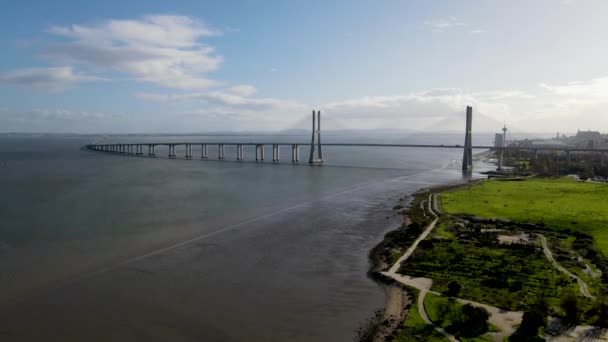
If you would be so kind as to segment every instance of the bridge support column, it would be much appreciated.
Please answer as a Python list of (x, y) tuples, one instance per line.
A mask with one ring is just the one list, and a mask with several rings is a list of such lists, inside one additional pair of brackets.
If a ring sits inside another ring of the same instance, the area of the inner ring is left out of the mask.
[[(316, 114), (314, 110), (312, 112), (312, 135), (310, 147), (310, 153), (309, 162), (310, 164), (317, 163), (322, 163), (323, 159), (321, 146), (320, 131), (321, 127), (320, 126), (320, 110)], [(315, 159), (314, 153), (315, 151), (315, 141), (316, 139), (318, 150), (318, 157)], [(318, 121), (318, 123), (315, 122)]]
[(218, 159), (223, 160), (224, 158), (224, 144), (218, 144)]
[(203, 159), (207, 159), (208, 157), (208, 149), (207, 144), (202, 144), (201, 149), (202, 147), (201, 158)]
[(237, 160), (243, 160), (244, 158), (244, 149), (242, 144), (237, 144)]
[(472, 111), (472, 107), (467, 105), (466, 110), (466, 115), (465, 138), (465, 142), (463, 154), (463, 159), (462, 170), (467, 172), (472, 170)]
[(263, 161), (264, 161), (265, 155), (265, 145), (260, 145), (260, 160)]
[(143, 155), (143, 145), (138, 144), (137, 147), (137, 154), (139, 155)]
[(175, 145), (169, 145), (169, 157), (173, 158), (176, 157), (175, 152)]
[(299, 161), (299, 145), (295, 144), (293, 145), (292, 146), (292, 162), (294, 163)]
[(192, 157), (192, 146), (193, 145), (189, 144), (184, 145), (186, 146), (186, 153), (185, 157), (188, 159), (191, 159)]
[(280, 145), (278, 144), (273, 144), (273, 161), (277, 161), (276, 162), (280, 161)]

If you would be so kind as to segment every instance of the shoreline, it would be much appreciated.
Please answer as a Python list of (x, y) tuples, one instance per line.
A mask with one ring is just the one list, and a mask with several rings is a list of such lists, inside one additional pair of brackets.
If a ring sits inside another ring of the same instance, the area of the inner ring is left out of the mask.
[[(401, 224), (397, 229), (387, 232), (381, 241), (369, 251), (368, 255), (370, 266), (366, 275), (381, 287), (385, 294), (385, 306), (381, 309), (382, 313), (381, 318), (377, 313), (368, 319), (359, 329), (359, 341), (371, 341), (375, 342), (388, 341), (391, 336), (395, 337), (403, 327), (403, 323), (408, 314), (414, 300), (414, 290), (384, 274), (397, 260), (391, 260), (391, 254), (397, 254), (401, 256), (405, 251), (402, 245), (398, 253), (390, 250), (395, 240), (401, 240), (404, 236), (409, 238), (413, 235), (412, 242), (422, 233), (422, 229), (431, 224), (432, 218), (427, 216), (423, 207), (429, 195), (469, 186), (476, 183), (480, 179), (471, 179), (464, 183), (453, 184), (448, 183), (420, 189), (410, 195), (400, 198), (398, 204), (394, 206), (392, 210), (399, 210), (403, 220)], [(489, 159), (490, 151), (484, 151), (474, 155), (480, 166), (496, 166)], [(362, 329), (368, 329), (367, 334), (361, 334)], [(400, 307), (400, 314), (396, 314), (396, 309)], [(486, 174), (480, 173), (482, 177), (488, 178)], [(419, 228), (420, 232), (410, 232)]]

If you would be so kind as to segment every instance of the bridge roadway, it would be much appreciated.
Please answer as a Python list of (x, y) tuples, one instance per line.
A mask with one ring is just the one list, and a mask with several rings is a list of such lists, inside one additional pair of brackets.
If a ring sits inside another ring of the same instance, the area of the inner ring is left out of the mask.
[[(242, 146), (263, 146), (267, 145), (272, 146), (276, 145), (289, 146), (306, 146), (310, 143), (296, 143), (290, 142), (276, 143), (258, 142), (260, 143), (251, 142), (247, 143), (235, 142), (179, 142), (175, 143), (164, 142), (162, 143), (136, 143), (96, 144), (86, 145), (87, 149), (99, 150), (95, 147), (110, 146), (190, 146), (194, 145), (201, 146), (215, 145)], [(545, 146), (535, 146), (519, 147), (515, 146), (499, 147), (484, 145), (473, 145), (472, 149), (508, 150), (543, 151), (585, 152), (608, 152), (608, 148), (583, 148), (567, 147)], [(392, 144), (358, 143), (322, 143), (322, 146), (366, 147), (397, 147), (420, 148), (464, 148), (464, 145), (424, 144)]]
[[(148, 147), (148, 156), (156, 156), (155, 150), (157, 146), (168, 146), (169, 149), (168, 158), (176, 158), (175, 146), (185, 146), (185, 158), (189, 159), (193, 158), (192, 147), (194, 145), (201, 146), (201, 159), (209, 159), (208, 145), (217, 145), (217, 160), (224, 160), (225, 156), (224, 145), (236, 146), (236, 160), (245, 160), (244, 151), (244, 146), (255, 146), (255, 161), (264, 160), (265, 149), (265, 145), (272, 145), (272, 161), (280, 161), (280, 146), (291, 146), (292, 163), (300, 162), (300, 145), (306, 146), (310, 144), (300, 143), (259, 143), (215, 142), (211, 143), (199, 142), (165, 142), (163, 143), (137, 143), (95, 144), (85, 145), (88, 150), (102, 151), (125, 154), (144, 155), (144, 146)], [(522, 150), (531, 151), (531, 161), (535, 163), (539, 151), (565, 151), (569, 162), (571, 152), (594, 152), (601, 153), (603, 162), (607, 149), (571, 148), (566, 147), (544, 146), (516, 147), (500, 147), (479, 145), (470, 147), (473, 149), (502, 150), (511, 150), (515, 151)], [(383, 144), (361, 143), (318, 143), (319, 152), (322, 146), (353, 147), (386, 147), (409, 148), (465, 148), (465, 146), (457, 145), (413, 144)], [(311, 149), (309, 163), (316, 163), (324, 161), (321, 156), (317, 159), (313, 158), (313, 149)]]

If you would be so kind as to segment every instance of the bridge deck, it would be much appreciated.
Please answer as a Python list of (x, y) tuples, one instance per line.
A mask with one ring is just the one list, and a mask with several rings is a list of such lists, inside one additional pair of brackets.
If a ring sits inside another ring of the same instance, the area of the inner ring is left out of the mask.
[[(88, 148), (99, 146), (134, 146), (139, 145), (146, 146), (150, 145), (155, 146), (170, 146), (193, 145), (238, 145), (249, 146), (272, 145), (277, 145), (290, 146), (295, 145), (306, 146), (310, 143), (286, 142), (275, 143), (263, 142), (155, 142), (153, 143), (147, 142), (145, 143), (124, 143), (102, 144), (95, 144), (87, 145)], [(544, 151), (560, 151), (583, 152), (608, 152), (608, 148), (600, 148), (596, 149), (586, 148), (555, 147), (551, 146), (541, 147), (542, 146), (520, 147), (499, 147), (482, 145), (472, 146), (473, 149), (506, 150), (524, 150), (531, 151), (535, 150)], [(363, 143), (322, 143), (322, 146), (362, 147), (396, 147), (419, 148), (450, 148), (454, 149), (465, 148), (461, 145), (413, 144), (385, 144)]]

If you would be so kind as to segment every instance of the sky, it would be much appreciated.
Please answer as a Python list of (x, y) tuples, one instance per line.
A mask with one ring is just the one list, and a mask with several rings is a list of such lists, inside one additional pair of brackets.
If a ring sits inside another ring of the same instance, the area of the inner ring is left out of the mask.
[(319, 109), (323, 114), (325, 129), (408, 129), (428, 131), (462, 130), (466, 105), (474, 107), (474, 129), (498, 132), (504, 123), (514, 131), (575, 133), (577, 129), (608, 131), (608, 1), (561, 0), (393, 1), (160, 1), (144, 0), (87, 2), (58, 0), (41, 2), (21, 1), (5, 4), (0, 15), (0, 132), (143, 133), (178, 133), (216, 131), (265, 131), (308, 128), (311, 110)]

